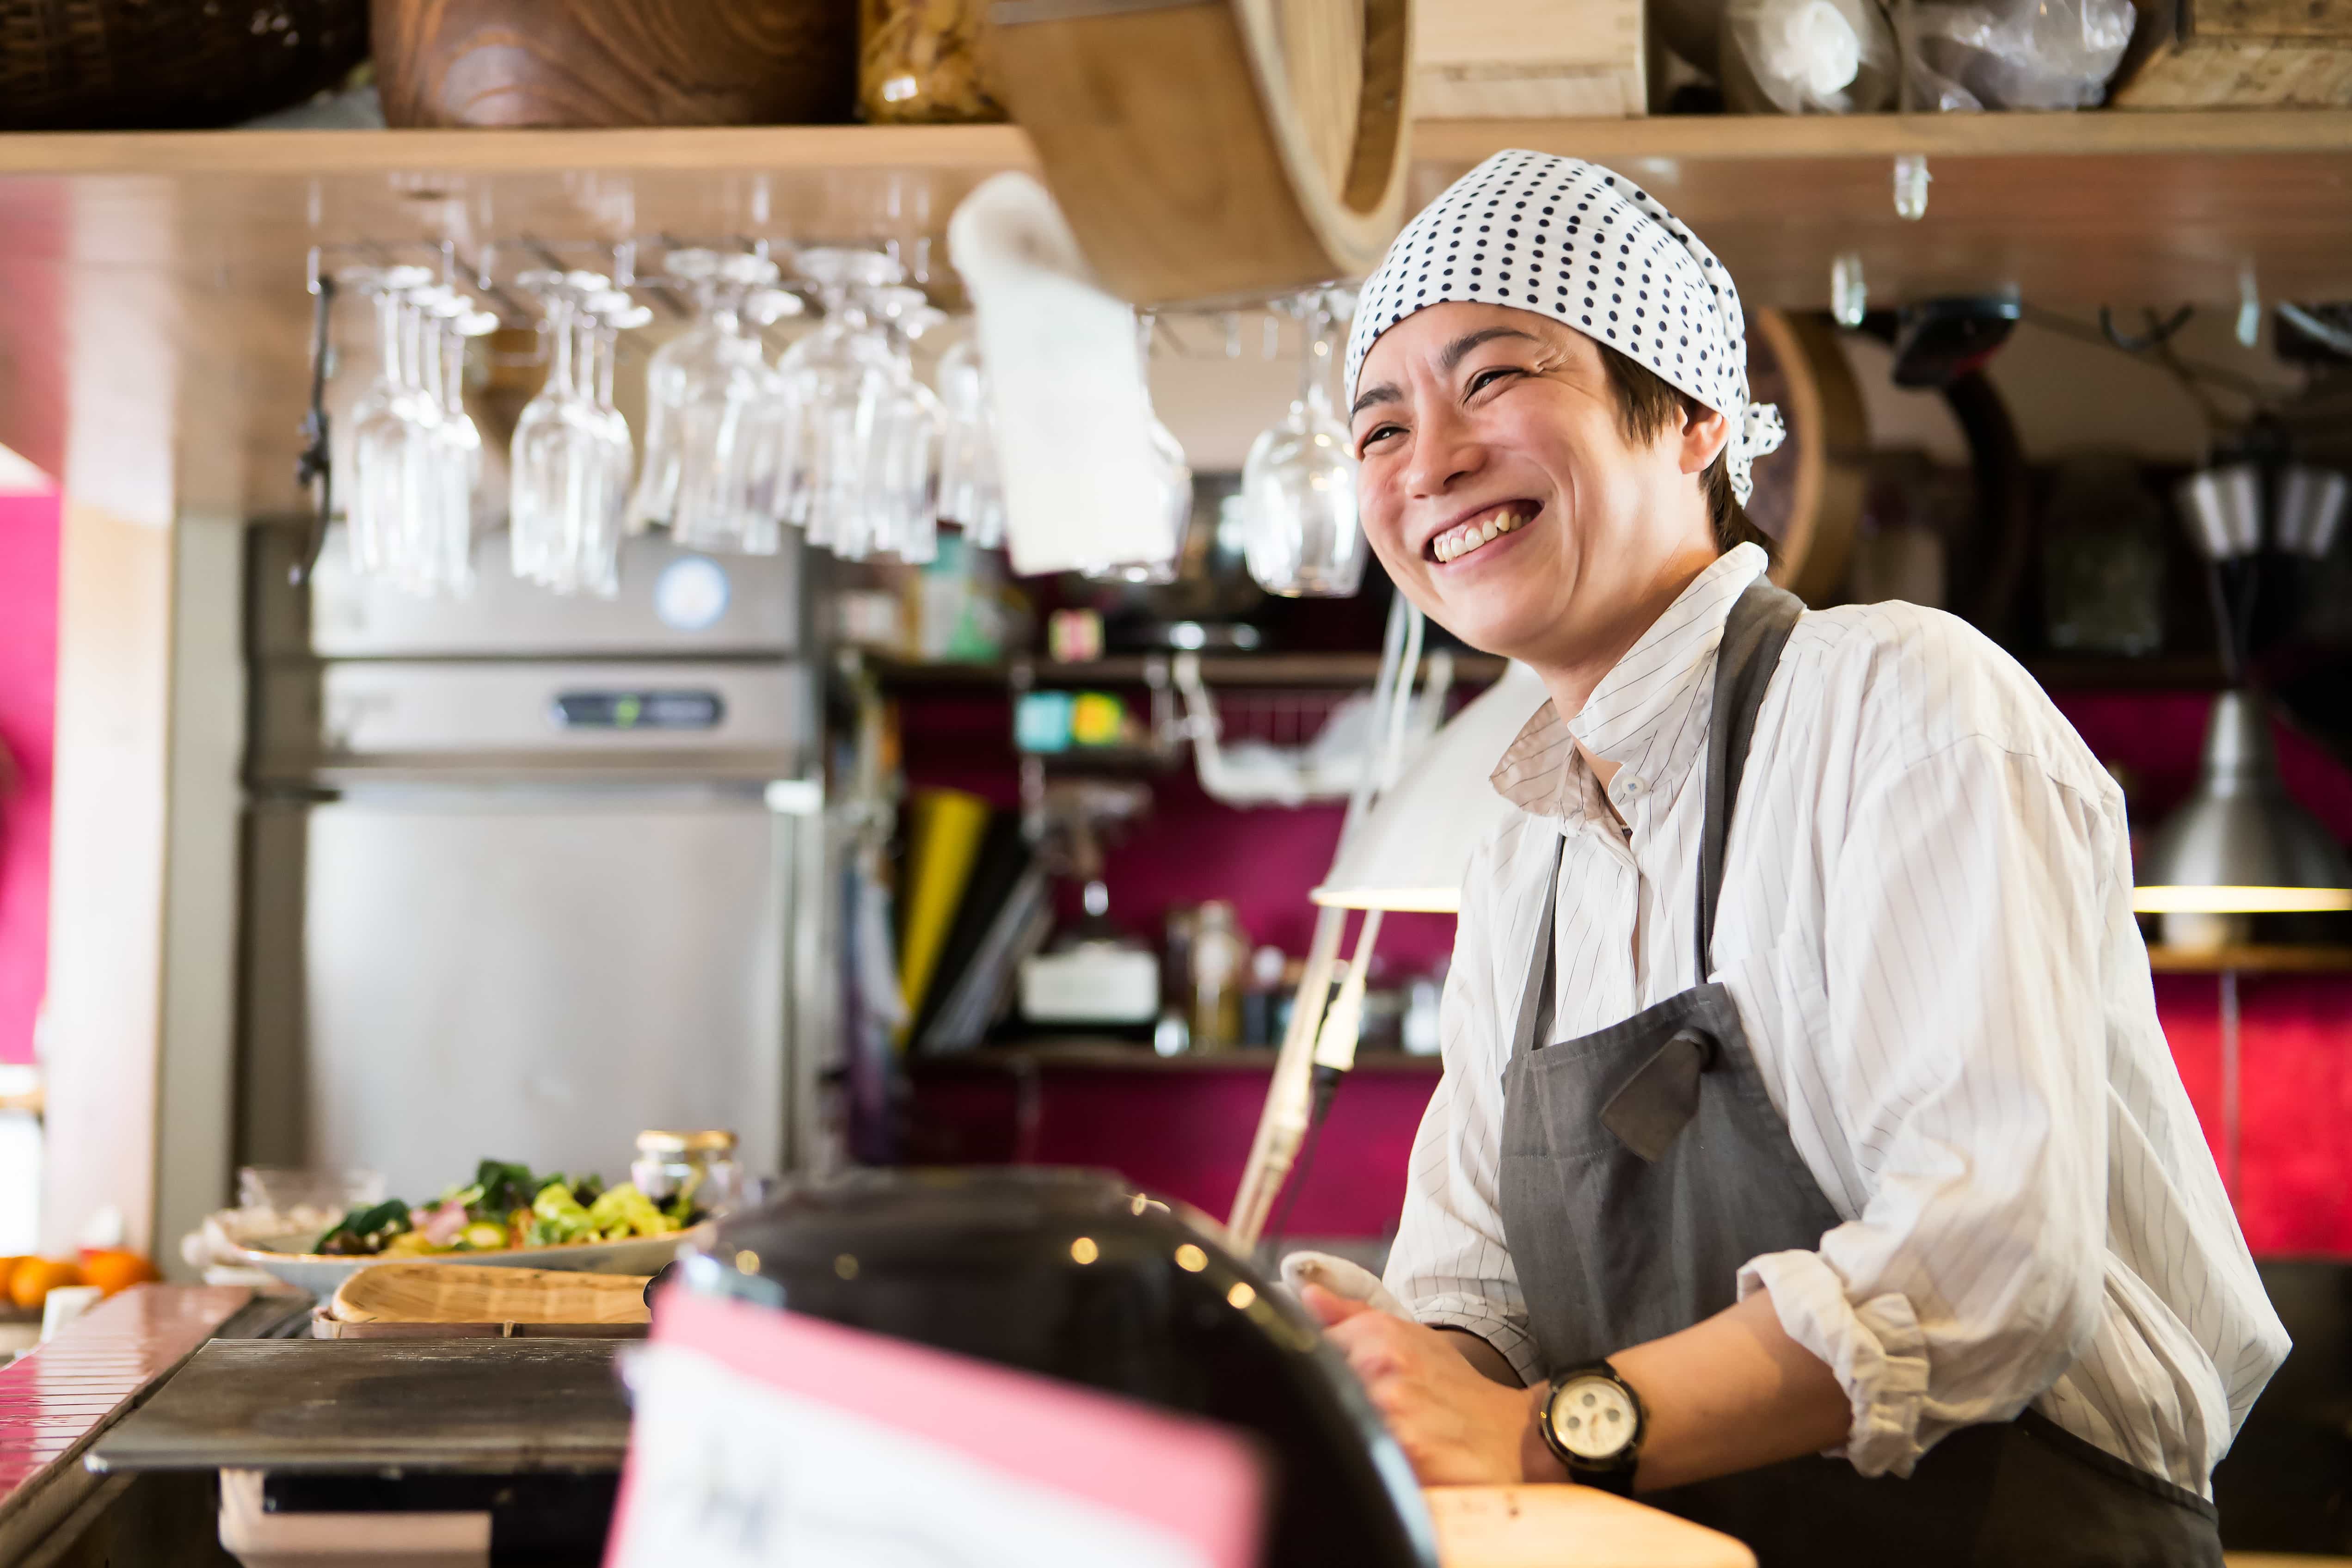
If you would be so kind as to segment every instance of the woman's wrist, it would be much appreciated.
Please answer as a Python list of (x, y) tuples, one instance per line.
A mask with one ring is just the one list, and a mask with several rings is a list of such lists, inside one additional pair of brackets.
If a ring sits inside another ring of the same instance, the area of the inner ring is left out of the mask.
[(1529, 1389), (1521, 1428), (1520, 1450), (1522, 1480), (1528, 1483), (1555, 1484), (1571, 1481), (1572, 1478), (1543, 1436), (1541, 1423), (1551, 1388), (1547, 1381)]

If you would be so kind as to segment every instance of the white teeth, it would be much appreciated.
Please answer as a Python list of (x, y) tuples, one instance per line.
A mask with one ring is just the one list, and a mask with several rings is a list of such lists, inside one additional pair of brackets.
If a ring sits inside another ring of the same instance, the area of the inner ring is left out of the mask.
[(1441, 536), (1432, 546), (1432, 554), (1439, 563), (1447, 563), (1465, 555), (1502, 534), (1515, 531), (1528, 521), (1529, 516), (1512, 507), (1494, 513), (1479, 523), (1465, 524)]

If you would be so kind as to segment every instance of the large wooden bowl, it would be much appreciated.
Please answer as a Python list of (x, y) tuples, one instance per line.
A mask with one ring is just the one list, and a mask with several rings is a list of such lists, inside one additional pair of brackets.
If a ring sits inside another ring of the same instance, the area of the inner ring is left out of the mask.
[(374, 0), (373, 29), (375, 64), (387, 122), (394, 127), (611, 127), (832, 122), (848, 118), (856, 87), (856, 0)]
[(998, 0), (992, 12), (994, 60), (1011, 114), (1031, 133), (1045, 176), (1101, 282), (1119, 297), (1142, 304), (1253, 299), (1369, 273), (1401, 225), (1409, 151), (1411, 5), (1444, 0), (1221, 0), (1171, 5), (1157, 0)]

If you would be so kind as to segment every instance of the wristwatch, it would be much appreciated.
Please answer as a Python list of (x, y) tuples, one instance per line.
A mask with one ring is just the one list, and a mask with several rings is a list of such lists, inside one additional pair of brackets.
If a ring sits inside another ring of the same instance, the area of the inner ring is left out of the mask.
[(1569, 1369), (1554, 1378), (1537, 1421), (1545, 1444), (1576, 1480), (1625, 1496), (1632, 1494), (1647, 1415), (1637, 1394), (1605, 1359)]

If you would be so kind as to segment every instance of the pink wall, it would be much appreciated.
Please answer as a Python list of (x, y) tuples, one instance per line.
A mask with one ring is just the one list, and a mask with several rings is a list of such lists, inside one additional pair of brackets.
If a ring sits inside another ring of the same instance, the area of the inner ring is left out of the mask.
[(51, 757), (55, 707), (58, 526), (58, 501), (54, 495), (0, 493), (0, 745), (15, 763), (16, 791), (0, 797), (0, 1063), (26, 1063), (33, 1059), (33, 1026), (47, 978)]
[[(1221, 1216), (1229, 1206), (1265, 1089), (1265, 1071), (1238, 1066), (1179, 1072), (1076, 1070), (1045, 1073), (1029, 1111), (1025, 1148), (1015, 1143), (1024, 1115), (1010, 1076), (979, 1068), (934, 1068), (919, 1083), (909, 1155), (923, 1162), (1001, 1161), (1021, 1154), (1043, 1163), (1104, 1165)], [(2250, 1245), (2261, 1255), (2352, 1255), (2352, 976), (2242, 977), (2242, 1179), (2238, 1205)], [(1108, 856), (1114, 913), (1146, 930), (1169, 901), (1231, 897), (1255, 936), (1298, 952), (1312, 923), (1305, 894), (1328, 864), (1339, 821), (1336, 810), (1234, 812), (1204, 798), (1188, 771), (1154, 777), (1155, 814), (1131, 841)], [(1379, 1236), (1394, 1227), (1412, 1133), (1434, 1076), (1396, 1070), (1359, 1072), (1342, 1089), (1291, 1225), (1297, 1235)], [(2136, 824), (2154, 825), (2189, 788), (2210, 698), (2198, 693), (2062, 693), (2058, 703), (2096, 754), (2134, 774)], [(958, 785), (1010, 805), (1014, 793), (1004, 703), (964, 693), (910, 701), (904, 732), (908, 771), (919, 783)], [(2221, 1145), (2217, 980), (2204, 975), (2165, 975), (2157, 980), (2158, 1011), (2189, 1092), (2218, 1154)], [(2281, 767), (2291, 790), (2342, 839), (2352, 839), (2352, 773), (2307, 737), (2280, 727)], [(1396, 961), (1419, 968), (1446, 950), (1453, 922), (1444, 917), (1417, 917), (1381, 943)]]

